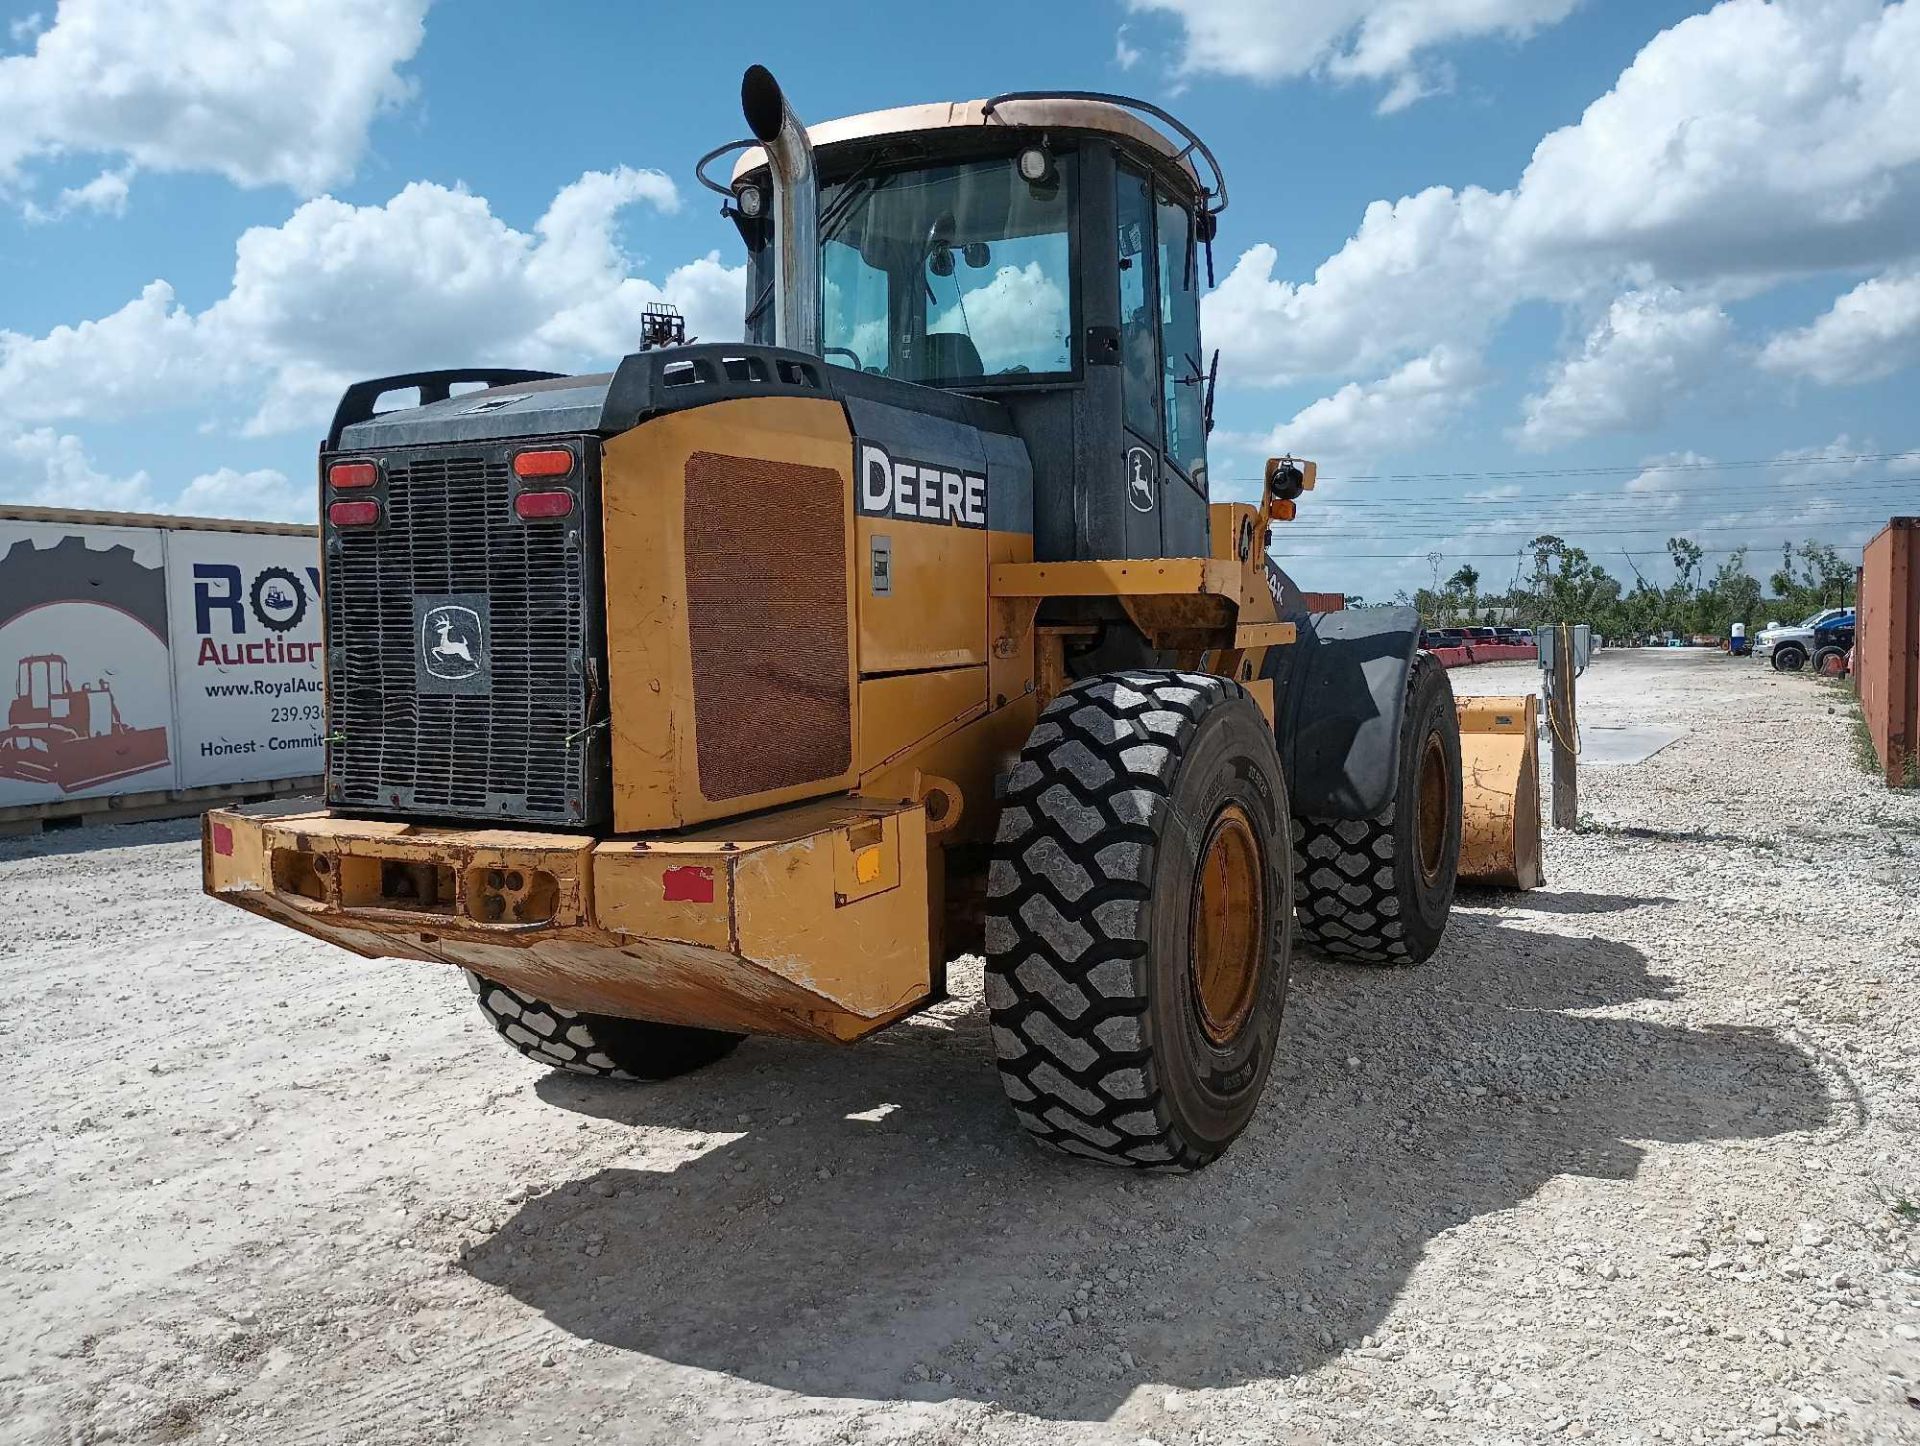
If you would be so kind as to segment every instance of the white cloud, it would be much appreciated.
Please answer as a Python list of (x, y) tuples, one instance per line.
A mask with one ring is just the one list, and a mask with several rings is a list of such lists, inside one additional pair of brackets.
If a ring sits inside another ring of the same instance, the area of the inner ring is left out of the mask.
[(1116, 32), (1114, 58), (1115, 64), (1123, 71), (1131, 70), (1142, 58), (1142, 52), (1127, 39), (1128, 27), (1122, 24)]
[(123, 416), (188, 401), (203, 395), (227, 370), (205, 344), (195, 318), (177, 303), (170, 285), (155, 280), (137, 298), (105, 317), (57, 327), (38, 339), (0, 329), (0, 413), (28, 419)]
[(259, 469), (243, 473), (226, 467), (194, 478), (173, 495), (161, 487), (145, 468), (123, 477), (110, 474), (93, 462), (80, 437), (45, 427), (23, 429), (0, 420), (0, 502), (24, 505), (276, 521), (315, 521), (315, 489), (311, 483), (297, 485), (276, 469)]
[(1207, 320), (1233, 381), (1278, 385), (1315, 374), (1367, 374), (1445, 342), (1472, 349), (1522, 301), (1566, 302), (1677, 283), (1734, 293), (1761, 291), (1786, 276), (1897, 262), (1914, 254), (1920, 227), (1920, 69), (1920, 2), (1882, 6), (1872, 0), (1729, 0), (1658, 35), (1577, 123), (1546, 136), (1513, 189), (1437, 188), (1369, 207), (1356, 234), (1303, 284), (1278, 278), (1273, 248), (1251, 247), (1207, 302)]
[(101, 508), (121, 511), (142, 510), (152, 496), (151, 480), (143, 470), (128, 478), (114, 478), (95, 466), (78, 437), (48, 428), (22, 429), (0, 421), (0, 501), (36, 506)]
[(258, 469), (242, 472), (226, 467), (196, 477), (162, 510), (188, 516), (238, 518), (251, 520), (313, 522), (317, 520), (317, 489), (310, 479), (297, 484), (276, 469)]
[(58, 220), (77, 212), (87, 211), (119, 217), (125, 214), (135, 167), (128, 165), (116, 170), (103, 171), (89, 182), (62, 190), (51, 208), (44, 208), (29, 200), (22, 204), (22, 215), (27, 222), (35, 224)]
[(740, 334), (745, 269), (722, 265), (717, 253), (674, 270), (660, 284), (634, 275), (615, 238), (620, 212), (637, 202), (668, 210), (679, 203), (671, 182), (657, 172), (622, 169), (588, 173), (562, 189), (531, 232), (518, 231), (493, 215), (484, 197), (416, 181), (382, 206), (353, 206), (326, 196), (303, 204), (279, 227), (250, 229), (239, 240), (230, 292), (201, 313), (189, 312), (162, 280), (109, 316), (32, 337), (0, 330), (0, 413), (26, 421), (126, 416), (218, 400), (251, 408), (243, 429), (256, 434), (315, 425), (353, 379), (439, 366), (508, 364), (556, 370), (614, 358), (636, 346), (646, 302), (672, 301), (688, 316), (689, 332), (717, 340)]
[(1128, 0), (1132, 10), (1170, 12), (1182, 26), (1184, 46), (1180, 68), (1187, 73), (1207, 72), (1260, 80), (1292, 79), (1317, 73), (1341, 80), (1389, 83), (1381, 110), (1396, 110), (1446, 84), (1445, 67), (1421, 69), (1429, 53), (1443, 46), (1495, 36), (1519, 41), (1571, 14), (1579, 0), (1285, 0)]
[(399, 70), (421, 45), (427, 0), (332, 0), (323, 6), (293, 0), (61, 0), (50, 28), (38, 30), (35, 16), (13, 29), (16, 41), (34, 40), (32, 51), (0, 58), (0, 186), (16, 186), (32, 161), (70, 154), (118, 156), (153, 171), (211, 171), (247, 187), (278, 183), (309, 194), (351, 175), (361, 158), (374, 115), (411, 93)]
[(1829, 310), (1806, 327), (1773, 336), (1760, 355), (1760, 365), (1775, 372), (1806, 377), (1830, 386), (1875, 380), (1920, 361), (1920, 268), (1905, 268), (1870, 279), (1838, 298)]
[(1291, 454), (1314, 458), (1333, 471), (1355, 458), (1404, 451), (1428, 441), (1458, 414), (1485, 378), (1478, 357), (1443, 345), (1403, 365), (1387, 376), (1368, 383), (1350, 383), (1312, 403), (1262, 438), (1236, 438), (1237, 444), (1265, 455)]
[(1603, 320), (1590, 332), (1580, 353), (1557, 364), (1547, 389), (1526, 399), (1516, 439), (1529, 447), (1544, 448), (1604, 433), (1648, 430), (1664, 419), (1670, 407), (1726, 361), (1732, 333), (1732, 322), (1716, 304), (1697, 302), (1672, 290), (1628, 293), (1616, 299)]

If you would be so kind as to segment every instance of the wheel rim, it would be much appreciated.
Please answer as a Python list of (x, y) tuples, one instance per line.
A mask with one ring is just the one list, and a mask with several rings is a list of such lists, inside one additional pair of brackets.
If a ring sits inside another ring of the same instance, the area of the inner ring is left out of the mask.
[(1215, 1044), (1231, 1043), (1252, 1011), (1260, 971), (1261, 943), (1265, 936), (1264, 854), (1249, 816), (1238, 804), (1228, 804), (1216, 815), (1202, 848), (1192, 904), (1191, 954), (1194, 1001), (1203, 1030)]
[(1418, 812), (1416, 832), (1418, 864), (1424, 882), (1431, 886), (1437, 881), (1442, 866), (1448, 818), (1449, 782), (1445, 752), (1439, 734), (1430, 732), (1423, 747), (1417, 788)]

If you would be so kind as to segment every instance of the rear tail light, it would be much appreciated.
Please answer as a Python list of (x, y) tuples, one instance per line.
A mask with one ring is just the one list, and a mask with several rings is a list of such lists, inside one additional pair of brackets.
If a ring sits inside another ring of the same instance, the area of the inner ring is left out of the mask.
[(571, 450), (549, 448), (518, 452), (512, 459), (512, 469), (516, 477), (524, 480), (564, 478), (572, 472), (576, 461)]
[(378, 480), (378, 467), (373, 461), (334, 462), (327, 468), (327, 480), (332, 487), (342, 490), (360, 489), (374, 486)]
[(377, 521), (379, 516), (379, 504), (372, 500), (333, 501), (328, 507), (328, 520), (334, 527), (355, 527), (371, 525)]
[(569, 491), (523, 491), (514, 499), (515, 513), (523, 520), (539, 520), (563, 518), (571, 514), (575, 500)]

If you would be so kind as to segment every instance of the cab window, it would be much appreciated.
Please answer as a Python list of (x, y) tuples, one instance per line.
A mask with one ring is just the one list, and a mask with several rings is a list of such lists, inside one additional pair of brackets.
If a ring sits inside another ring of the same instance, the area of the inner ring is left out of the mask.
[(822, 333), (828, 362), (935, 386), (1073, 375), (1078, 366), (1070, 227), (1075, 173), (1074, 156), (1061, 155), (1049, 177), (1033, 183), (1020, 176), (1014, 157), (858, 176), (822, 189)]
[(1123, 168), (1117, 174), (1116, 212), (1119, 276), (1123, 415), (1126, 426), (1136, 435), (1157, 445), (1161, 440), (1160, 412), (1162, 391), (1153, 274), (1153, 208), (1148, 180), (1142, 175)]
[(1162, 402), (1166, 425), (1166, 452), (1169, 460), (1195, 482), (1205, 482), (1204, 397), (1207, 373), (1201, 355), (1198, 270), (1193, 242), (1191, 213), (1162, 195), (1156, 197)]

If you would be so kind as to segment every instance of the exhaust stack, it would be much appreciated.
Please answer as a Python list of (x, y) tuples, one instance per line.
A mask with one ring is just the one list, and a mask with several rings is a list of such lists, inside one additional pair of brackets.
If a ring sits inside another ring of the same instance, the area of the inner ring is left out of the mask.
[(765, 67), (754, 65), (744, 73), (740, 97), (746, 123), (768, 156), (773, 185), (772, 212), (775, 252), (775, 344), (814, 355), (820, 355), (819, 319), (821, 299), (817, 173), (813, 151), (805, 129), (792, 112), (777, 81)]

